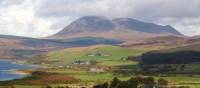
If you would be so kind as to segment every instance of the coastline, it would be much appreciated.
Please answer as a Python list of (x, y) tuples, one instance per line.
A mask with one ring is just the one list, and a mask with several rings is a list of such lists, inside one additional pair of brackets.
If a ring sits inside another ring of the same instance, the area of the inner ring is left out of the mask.
[[(16, 65), (28, 65), (29, 66), (32, 67), (31, 69), (33, 69), (33, 68), (43, 68), (43, 66), (37, 65), (36, 64), (29, 64), (29, 63), (26, 63), (26, 60), (15, 60), (15, 59), (0, 59), (0, 61), (8, 61), (11, 62), (12, 64), (16, 64)], [(30, 68), (29, 69), (30, 69)]]
[(12, 73), (19, 75), (23, 75), (28, 76), (26, 75), (31, 75), (31, 72), (27, 71), (19, 70), (17, 70)]
[[(32, 70), (39, 68), (41, 67), (37, 65), (36, 65), (21, 63), (17, 63), (21, 61), (12, 60), (8, 59), (10, 60), (6, 59), (0, 59), (0, 61), (5, 62), (3, 61), (7, 62), (8, 60), (8, 62), (17, 66), (17, 65), (21, 65), (23, 67), (21, 68), (15, 68), (11, 69), (13, 68), (10, 69), (0, 70), (0, 73), (3, 75), (8, 76), (8, 80), (6, 77), (3, 77), (1, 81), (5, 81), (17, 79), (23, 78), (31, 75), (32, 74)], [(23, 60), (22, 62), (24, 62)]]

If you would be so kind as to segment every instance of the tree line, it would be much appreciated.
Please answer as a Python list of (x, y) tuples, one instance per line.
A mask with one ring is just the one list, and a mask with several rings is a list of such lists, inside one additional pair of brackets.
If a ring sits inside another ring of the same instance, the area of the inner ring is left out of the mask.
[(164, 52), (166, 53), (162, 52), (149, 52), (142, 55), (141, 58), (140, 63), (143, 64), (188, 64), (196, 62), (200, 62), (200, 52), (198, 51), (179, 51), (175, 52)]
[(168, 81), (164, 79), (160, 79), (156, 81), (153, 77), (135, 77), (135, 78), (133, 77), (126, 81), (122, 81), (120, 80), (116, 77), (110, 82), (106, 82), (102, 84), (96, 85), (92, 88), (166, 88), (168, 84)]
[(128, 80), (124, 81), (119, 80), (116, 76), (111, 82), (106, 82), (102, 84), (96, 85), (92, 88), (190, 88), (186, 86), (170, 86), (168, 81), (164, 79), (159, 79), (157, 80), (152, 77), (133, 77)]

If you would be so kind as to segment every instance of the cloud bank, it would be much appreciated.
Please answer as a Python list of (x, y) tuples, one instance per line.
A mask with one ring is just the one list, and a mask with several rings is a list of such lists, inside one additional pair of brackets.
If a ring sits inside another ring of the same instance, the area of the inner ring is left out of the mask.
[(42, 37), (50, 35), (55, 33), (59, 31), (66, 26), (71, 22), (82, 16), (95, 15), (104, 16), (110, 19), (118, 17), (127, 17), (137, 19), (144, 21), (151, 22), (164, 25), (170, 25), (174, 26), (177, 30), (186, 35), (192, 36), (195, 35), (200, 35), (200, 13), (198, 10), (200, 7), (200, 0), (1, 0), (0, 3), (0, 17), (0, 34), (5, 34), (22, 36), (37, 37)]

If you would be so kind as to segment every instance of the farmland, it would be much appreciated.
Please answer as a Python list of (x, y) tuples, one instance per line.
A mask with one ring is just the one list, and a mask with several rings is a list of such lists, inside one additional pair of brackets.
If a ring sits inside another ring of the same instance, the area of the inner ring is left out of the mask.
[(126, 60), (122, 60), (122, 58), (125, 58), (129, 56), (138, 56), (145, 52), (149, 51), (148, 50), (136, 49), (125, 48), (116, 46), (106, 45), (97, 45), (93, 46), (87, 47), (69, 48), (62, 50), (51, 52), (49, 53), (41, 59), (42, 58), (40, 58), (35, 61), (44, 61), (48, 62), (49, 65), (55, 65), (59, 64), (67, 65), (71, 64), (75, 61), (79, 61), (77, 60), (83, 61), (87, 61), (94, 60), (98, 62), (98, 65), (100, 65), (115, 66), (120, 65), (133, 64), (137, 62), (134, 62)]
[[(94, 45), (96, 46), (84, 47), (68, 48), (66, 49), (55, 51), (49, 53), (44, 56), (37, 57), (33, 60), (27, 62), (32, 63), (36, 63), (45, 67), (40, 69), (32, 70), (32, 72), (38, 71), (42, 72), (51, 73), (51, 75), (47, 74), (47, 76), (37, 76), (36, 75), (37, 79), (32, 79), (32, 80), (25, 78), (24, 79), (8, 81), (7, 83), (12, 83), (14, 84), (16, 88), (38, 88), (42, 87), (46, 85), (55, 86), (80, 85), (84, 85), (91, 86), (93, 85), (111, 81), (114, 77), (118, 77), (121, 80), (125, 80), (138, 76), (136, 73), (141, 71), (141, 69), (138, 65), (138, 61), (136, 57), (130, 60), (126, 58), (130, 56), (135, 57), (139, 56), (144, 53), (150, 51), (149, 49), (139, 49), (126, 48), (117, 46), (105, 45)], [(183, 75), (179, 74), (158, 74), (154, 75), (148, 74), (143, 75), (146, 76), (150, 76), (155, 78), (156, 79), (162, 78), (167, 80), (171, 83), (173, 83), (170, 85), (186, 85), (191, 87), (189, 88), (195, 88), (199, 87), (200, 80), (198, 74), (197, 77), (196, 77), (192, 75), (186, 75), (188, 74)], [(190, 65), (186, 66), (186, 70), (191, 71), (198, 69), (199, 65), (197, 64), (198, 65), (192, 64), (194, 65)], [(93, 64), (90, 64), (84, 63), (88, 61), (94, 61), (97, 63)], [(63, 81), (65, 80), (70, 79), (69, 78), (74, 80), (76, 81), (68, 82)], [(53, 79), (48, 77), (57, 77), (57, 79)], [(46, 83), (45, 84), (45, 79), (49, 79), (51, 81), (46, 81)], [(76, 63), (76, 61), (80, 61), (82, 63)], [(94, 68), (96, 69), (94, 70), (90, 70)], [(67, 78), (65, 79), (63, 80), (63, 78)], [(40, 62), (42, 63), (37, 63)], [(24, 83), (27, 82), (29, 83)], [(44, 84), (39, 84), (42, 83)]]

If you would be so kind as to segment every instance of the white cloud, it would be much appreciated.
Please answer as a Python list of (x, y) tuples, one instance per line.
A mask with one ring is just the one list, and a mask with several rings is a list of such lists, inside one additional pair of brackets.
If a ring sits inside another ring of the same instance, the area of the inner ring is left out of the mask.
[(52, 30), (50, 30), (50, 28), (52, 24), (52, 22), (47, 19), (44, 19), (40, 17), (35, 16), (35, 13), (33, 9), (32, 2), (27, 0), (27, 1), (22, 3), (22, 4), (13, 5), (8, 7), (2, 7), (0, 10), (1, 15), (0, 16), (0, 34), (15, 35), (22, 36), (37, 37), (41, 37), (46, 36), (50, 34), (52, 34), (55, 32)]
[(24, 2), (24, 0), (1, 0), (0, 3), (1, 6), (8, 6), (13, 5), (20, 4)]
[(138, 19), (145, 21), (152, 22), (160, 24), (168, 25), (168, 24), (173, 26), (178, 30), (183, 33), (187, 35), (200, 35), (200, 12), (198, 11), (200, 7), (200, 0), (1, 0), (0, 3), (0, 34), (7, 34), (24, 36), (37, 37), (41, 37), (45, 36), (50, 35), (57, 32), (74, 20), (80, 17), (88, 15), (98, 15), (105, 16), (111, 19), (117, 17), (128, 17)]

